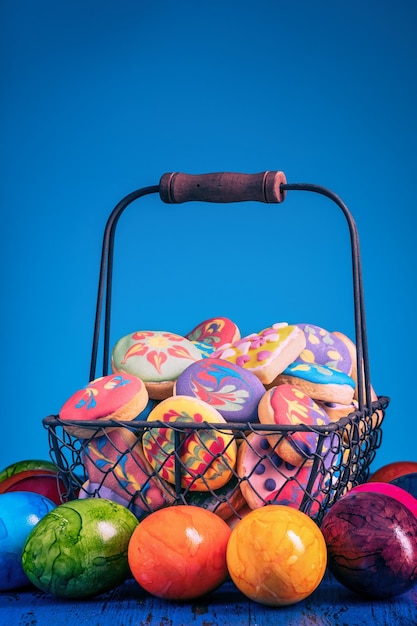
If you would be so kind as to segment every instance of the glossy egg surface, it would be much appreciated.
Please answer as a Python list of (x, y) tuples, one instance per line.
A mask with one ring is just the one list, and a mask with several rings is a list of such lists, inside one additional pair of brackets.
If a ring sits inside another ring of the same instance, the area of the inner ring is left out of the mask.
[(22, 562), (25, 573), (34, 585), (45, 591), (60, 597), (71, 598), (80, 598), (94, 596), (109, 590), (122, 583), (130, 574), (127, 556), (128, 545), (130, 538), (138, 523), (137, 518), (123, 505), (104, 499), (93, 498), (68, 502), (57, 507), (43, 518), (30, 534), (24, 548)]
[(187, 600), (201, 596), (213, 590), (225, 581), (227, 576), (226, 549), (231, 530), (226, 523), (214, 513), (202, 508), (191, 505), (177, 505), (156, 511), (141, 521), (130, 539), (128, 555), (130, 568), (135, 579), (145, 590), (157, 597), (173, 600)]
[(48, 513), (56, 507), (55, 503), (41, 495), (36, 493), (20, 491), (0, 494), (0, 591), (11, 590), (30, 584), (23, 569), (21, 559), (23, 547), (29, 535), (37, 523)]
[(312, 593), (320, 583), (325, 573), (327, 558), (325, 541), (319, 528), (311, 518), (297, 509), (281, 505), (268, 505), (248, 513), (233, 529), (227, 548), (227, 564), (231, 578), (240, 591), (253, 600), (263, 604), (274, 606), (282, 606), (294, 604), (302, 600)]
[(417, 516), (417, 499), (410, 493), (404, 489), (394, 484), (374, 481), (372, 482), (364, 483), (353, 488), (349, 493), (368, 492), (380, 493), (394, 498), (401, 502), (406, 506)]
[(384, 599), (398, 595), (412, 588), (417, 580), (417, 518), (407, 506), (395, 498), (382, 493), (361, 491), (356, 493), (352, 491), (335, 503), (324, 517), (321, 527), (328, 549), (328, 561), (329, 569), (344, 586), (360, 595), (378, 599)]

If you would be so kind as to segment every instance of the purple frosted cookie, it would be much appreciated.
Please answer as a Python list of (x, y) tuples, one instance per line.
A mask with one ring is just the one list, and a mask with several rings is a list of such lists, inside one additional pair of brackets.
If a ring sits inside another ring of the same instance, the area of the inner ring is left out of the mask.
[(233, 363), (225, 360), (208, 357), (192, 364), (182, 372), (175, 383), (174, 395), (184, 395), (198, 398), (216, 408), (227, 422), (247, 422), (258, 421), (258, 405), (265, 392), (265, 388), (256, 375)]
[(353, 366), (351, 353), (346, 344), (339, 336), (318, 326), (310, 324), (295, 324), (298, 328), (302, 329), (306, 337), (306, 346), (296, 360), (302, 362), (323, 365), (342, 371), (351, 376)]

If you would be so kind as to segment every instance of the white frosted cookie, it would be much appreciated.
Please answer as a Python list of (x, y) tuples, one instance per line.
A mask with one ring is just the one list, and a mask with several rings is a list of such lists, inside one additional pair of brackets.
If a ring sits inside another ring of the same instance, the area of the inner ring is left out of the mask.
[(174, 333), (163, 331), (138, 331), (127, 335), (118, 340), (112, 351), (111, 363), (113, 372), (122, 372), (136, 375), (144, 382), (150, 398), (160, 400), (172, 395), (174, 383), (183, 370), (191, 364), (203, 358), (201, 349), (191, 341), (184, 337)]

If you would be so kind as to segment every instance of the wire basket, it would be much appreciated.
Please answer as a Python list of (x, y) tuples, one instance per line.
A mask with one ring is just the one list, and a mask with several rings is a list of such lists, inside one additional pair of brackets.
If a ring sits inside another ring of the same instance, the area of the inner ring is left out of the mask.
[[(293, 425), (289, 426), (255, 423), (212, 423), (183, 420), (169, 423), (159, 420), (150, 421), (145, 411), (132, 421), (62, 421), (57, 414), (44, 418), (43, 423), (48, 432), (51, 457), (59, 469), (60, 477), (67, 490), (61, 494), (62, 501), (90, 497), (109, 497), (127, 506), (140, 519), (161, 507), (176, 504), (194, 504), (215, 512), (230, 523), (241, 518), (247, 510), (270, 504), (285, 504), (300, 509), (320, 524), (326, 511), (351, 488), (366, 481), (370, 466), (381, 443), (383, 421), (390, 398), (373, 394), (370, 379), (359, 241), (356, 225), (347, 207), (335, 193), (321, 186), (301, 183), (288, 184), (282, 172), (267, 171), (259, 174), (220, 173), (199, 175), (171, 173), (162, 175), (159, 185), (140, 189), (123, 198), (109, 216), (104, 232), (90, 370), (90, 381), (95, 380), (101, 328), (103, 324), (103, 376), (108, 375), (110, 322), (114, 242), (118, 220), (128, 205), (146, 195), (158, 192), (163, 203), (178, 203), (190, 201), (221, 202), (253, 201), (279, 203), (285, 199), (287, 191), (309, 191), (324, 195), (337, 204), (346, 217), (351, 240), (357, 379), (357, 410), (326, 426)], [(314, 441), (313, 451), (297, 466), (284, 462), (278, 452), (282, 443), (300, 433)], [(189, 464), (190, 450), (198, 450), (198, 462)], [(248, 465), (236, 462), (239, 458), (251, 458)], [(212, 478), (219, 475), (223, 477), (218, 487)], [(270, 478), (265, 490), (264, 474)], [(101, 319), (104, 305), (104, 325)]]

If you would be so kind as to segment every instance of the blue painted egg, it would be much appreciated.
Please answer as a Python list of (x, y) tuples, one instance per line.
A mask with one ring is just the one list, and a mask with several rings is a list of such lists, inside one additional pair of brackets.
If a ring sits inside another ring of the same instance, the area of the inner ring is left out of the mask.
[(19, 491), (0, 494), (0, 591), (12, 590), (29, 584), (29, 580), (23, 569), (21, 559), (23, 547), (29, 534), (37, 523), (49, 512), (56, 507), (56, 504), (41, 494), (30, 492)]

